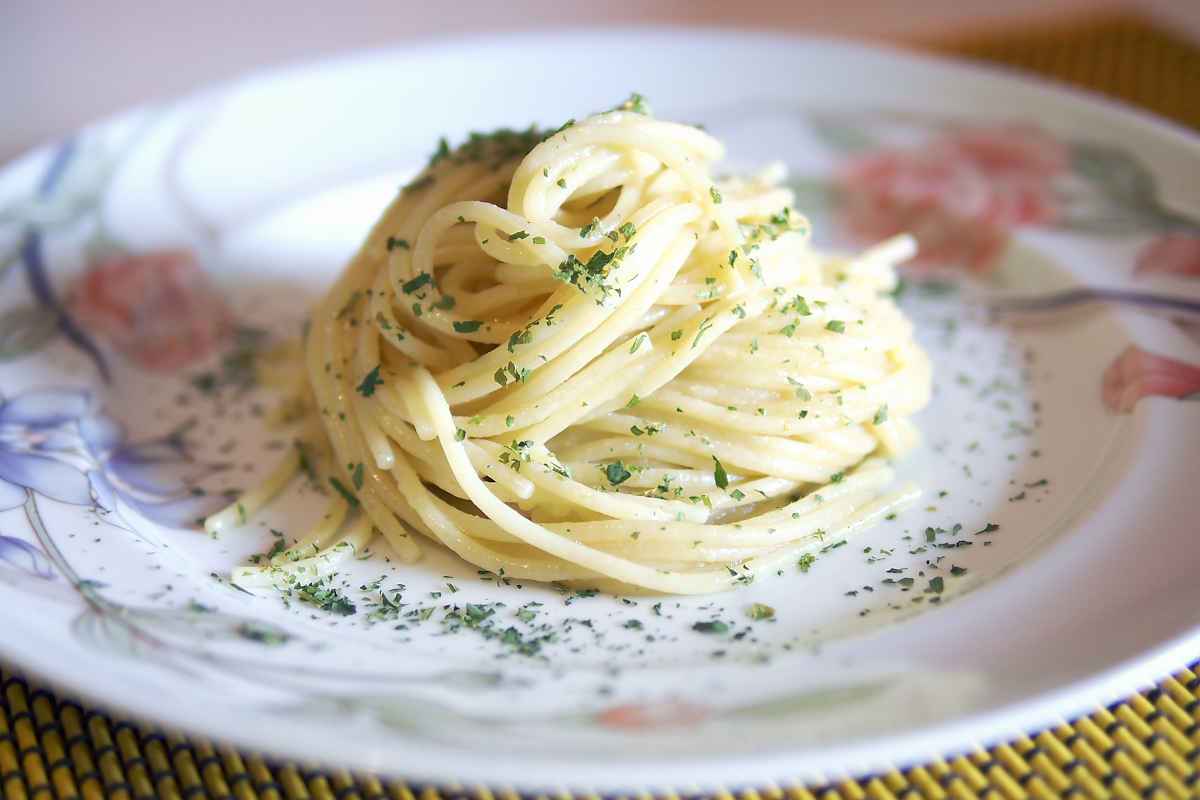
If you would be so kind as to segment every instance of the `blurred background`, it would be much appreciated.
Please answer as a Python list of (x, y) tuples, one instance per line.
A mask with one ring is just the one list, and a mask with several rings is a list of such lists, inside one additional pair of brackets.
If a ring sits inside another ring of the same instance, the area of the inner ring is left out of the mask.
[[(437, 37), (563, 26), (610, 26), (637, 23), (721, 26), (855, 37), (925, 47), (998, 28), (1137, 13), (1180, 37), (1200, 43), (1200, 0), (1141, 0), (1123, 3), (1082, 0), (921, 0), (915, 3), (892, 0), (738, 0), (690, 0), (581, 2), (577, 0), (433, 3), (398, 0), (343, 0), (319, 3), (290, 0), (209, 0), (202, 2), (115, 0), (96, 2), (57, 0), (5, 0), (0, 43), (0, 101), (8, 112), (0, 133), (0, 162), (11, 158), (27, 147), (63, 134), (88, 121), (135, 104), (160, 100), (251, 70), (363, 48), (397, 46)], [(604, 54), (581, 54), (581, 58), (602, 59)]]

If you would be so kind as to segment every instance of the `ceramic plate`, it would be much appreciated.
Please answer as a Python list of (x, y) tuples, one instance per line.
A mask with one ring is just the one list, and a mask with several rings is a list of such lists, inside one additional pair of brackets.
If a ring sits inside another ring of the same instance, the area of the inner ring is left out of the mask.
[[(642, 30), (521, 36), (385, 51), (257, 76), (176, 103), (119, 116), (10, 164), (0, 183), (0, 653), (32, 675), (114, 710), (272, 754), (425, 780), (604, 789), (751, 784), (871, 770), (1003, 739), (1124, 694), (1200, 654), (1200, 494), (1194, 487), (1200, 449), (1200, 238), (1200, 139), (1162, 122), (1088, 97), (977, 67), (841, 43), (754, 35)], [(379, 548), (338, 574), (342, 600), (308, 602), (230, 585), (228, 571), (312, 519), (322, 497), (305, 486), (241, 529), (212, 539), (193, 526), (197, 516), (265, 472), (291, 439), (263, 422), (274, 398), (255, 383), (255, 359), (298, 331), (309, 303), (333, 277), (396, 189), (423, 164), (440, 136), (561, 121), (614, 105), (636, 89), (663, 117), (702, 123), (729, 144), (731, 170), (784, 160), (799, 202), (827, 246), (855, 246), (909, 226), (925, 247), (901, 297), (936, 365), (934, 403), (919, 417), (926, 443), (898, 468), (926, 490), (918, 505), (848, 542), (830, 541), (817, 558), (718, 597), (615, 597), (498, 579), (430, 546), (417, 565), (397, 565)], [(1098, 286), (1111, 300), (1001, 317), (981, 313), (979, 297), (1033, 296)], [(773, 606), (773, 620), (751, 619), (751, 603)]]

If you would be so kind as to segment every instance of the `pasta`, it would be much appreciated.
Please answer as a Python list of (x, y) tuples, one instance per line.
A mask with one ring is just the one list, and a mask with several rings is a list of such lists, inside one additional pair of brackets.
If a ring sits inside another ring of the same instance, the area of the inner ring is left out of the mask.
[(269, 583), (321, 576), (379, 535), (403, 561), (419, 557), (418, 534), (440, 543), (482, 570), (513, 578), (665, 593), (708, 593), (740, 585), (861, 529), (918, 494), (911, 484), (895, 489), (888, 461), (919, 438), (909, 417), (928, 402), (931, 366), (890, 295), (896, 284), (895, 265), (914, 253), (913, 240), (901, 236), (852, 257), (818, 253), (810, 246), (808, 222), (793, 209), (778, 166), (749, 177), (712, 178), (722, 144), (698, 128), (653, 118), (636, 95), (622, 106), (544, 135), (532, 129), (476, 135), (453, 151), (443, 140), (426, 170), (398, 194), (312, 315), (303, 350), (304, 371), (277, 369), (294, 383), (283, 416), (300, 430), (296, 447), (261, 485), (206, 522), (212, 532), (244, 522), (303, 473), (329, 493), (326, 515), (300, 541), (234, 573), (239, 583)]

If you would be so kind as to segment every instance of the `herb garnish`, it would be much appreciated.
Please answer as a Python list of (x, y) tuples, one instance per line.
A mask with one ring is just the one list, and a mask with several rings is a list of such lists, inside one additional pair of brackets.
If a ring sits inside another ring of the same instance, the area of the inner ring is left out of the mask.
[(356, 388), (356, 391), (365, 397), (371, 397), (379, 386), (385, 383), (380, 375), (380, 365), (377, 365), (367, 373)]
[(330, 577), (323, 580), (295, 587), (296, 596), (303, 601), (320, 608), (321, 610), (347, 616), (355, 614), (357, 609), (354, 603), (347, 598), (336, 588), (329, 585)]
[(332, 486), (351, 506), (356, 507), (359, 505), (359, 501), (355, 494), (353, 493), (335, 477), (330, 477), (329, 481)]
[(619, 485), (629, 479), (632, 474), (620, 460), (607, 465), (604, 470), (609, 483), (615, 486)]
[(713, 454), (712, 459), (714, 463), (714, 479), (718, 488), (724, 489), (728, 487), (729, 483), (727, 472), (717, 457)]

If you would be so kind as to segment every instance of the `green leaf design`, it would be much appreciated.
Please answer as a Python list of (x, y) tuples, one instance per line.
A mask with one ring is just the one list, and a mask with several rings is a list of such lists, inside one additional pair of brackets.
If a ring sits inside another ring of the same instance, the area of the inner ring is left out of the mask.
[(76, 617), (71, 626), (74, 636), (94, 649), (104, 652), (134, 658), (145, 658), (155, 651), (153, 640), (140, 636), (135, 628), (129, 625), (108, 609), (94, 606), (89, 606)]
[(1135, 205), (1139, 205), (1156, 202), (1156, 189), (1154, 176), (1143, 165), (1123, 149), (1101, 144), (1077, 142), (1071, 145), (1072, 170), (1097, 185), (1112, 199)]
[(1189, 219), (1164, 207), (1159, 200), (1155, 177), (1143, 163), (1123, 148), (1088, 142), (1075, 142), (1070, 145), (1072, 173), (1086, 183), (1089, 196), (1080, 197), (1076, 203), (1068, 202), (1068, 208), (1059, 223), (1061, 227), (1088, 233), (1117, 235), (1144, 232), (1148, 230), (1187, 229), (1200, 229), (1200, 221)]
[(861, 117), (835, 113), (813, 113), (808, 115), (809, 125), (819, 140), (837, 152), (847, 154), (880, 147), (879, 139), (869, 132)]
[(33, 306), (22, 306), (0, 313), (0, 361), (14, 360), (39, 350), (51, 340), (57, 332), (58, 316), (51, 311)]

